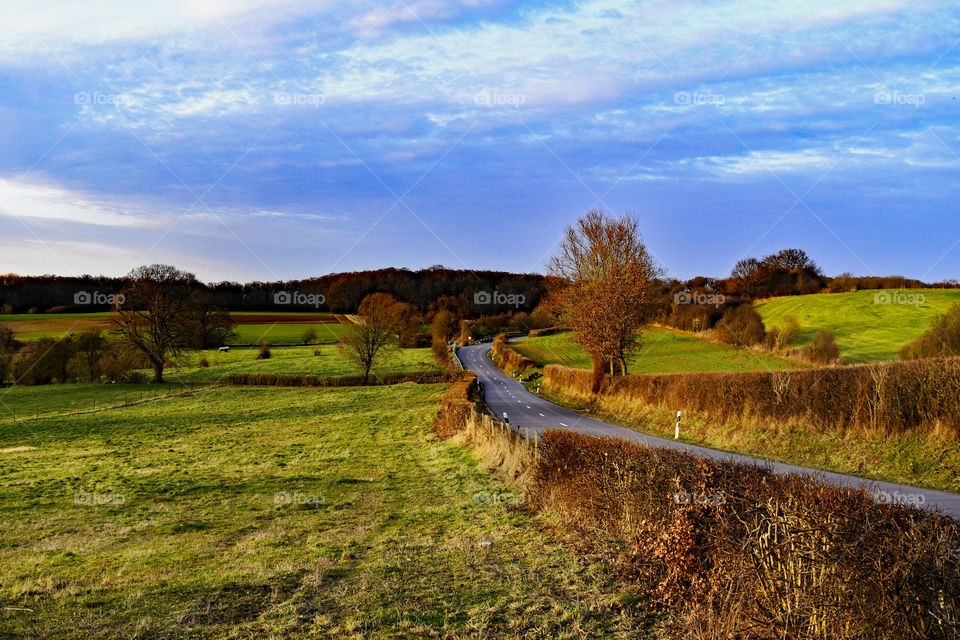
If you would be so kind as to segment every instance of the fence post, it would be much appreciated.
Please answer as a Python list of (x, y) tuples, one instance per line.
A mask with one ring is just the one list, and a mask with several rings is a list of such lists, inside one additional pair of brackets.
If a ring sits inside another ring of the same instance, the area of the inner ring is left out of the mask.
[(679, 433), (681, 416), (681, 412), (679, 409), (677, 412), (676, 422), (675, 433), (675, 439), (679, 439)]

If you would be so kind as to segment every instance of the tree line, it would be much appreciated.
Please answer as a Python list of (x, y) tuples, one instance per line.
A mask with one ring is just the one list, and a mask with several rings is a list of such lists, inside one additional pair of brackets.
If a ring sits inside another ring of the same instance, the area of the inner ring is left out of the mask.
[[(233, 282), (204, 283), (193, 278), (187, 285), (192, 291), (203, 291), (216, 306), (233, 311), (275, 311), (279, 310), (326, 311), (337, 313), (356, 313), (363, 298), (373, 293), (387, 293), (409, 304), (421, 314), (441, 307), (452, 309), (460, 315), (481, 315), (511, 311), (533, 311), (545, 292), (544, 276), (536, 274), (516, 274), (498, 271), (451, 270), (438, 265), (417, 271), (399, 268), (331, 274), (314, 278), (287, 281), (239, 283)], [(10, 274), (0, 276), (0, 314), (105, 311), (111, 309), (117, 296), (131, 284), (131, 276), (113, 277), (23, 276)]]

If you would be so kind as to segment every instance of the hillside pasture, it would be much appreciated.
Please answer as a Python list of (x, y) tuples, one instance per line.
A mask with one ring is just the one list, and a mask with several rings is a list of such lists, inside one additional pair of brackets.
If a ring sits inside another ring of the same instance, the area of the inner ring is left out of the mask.
[(845, 363), (854, 364), (896, 360), (902, 346), (927, 330), (936, 315), (943, 313), (951, 306), (960, 302), (960, 290), (934, 289), (906, 289), (901, 291), (883, 290), (867, 290), (845, 293), (832, 293), (774, 298), (758, 302), (755, 306), (767, 328), (782, 326), (788, 316), (793, 316), (801, 327), (794, 345), (800, 347), (810, 342), (819, 331), (828, 331), (833, 333)]
[[(651, 327), (642, 331), (642, 347), (627, 360), (630, 373), (672, 373), (794, 369), (804, 366), (798, 362), (755, 350), (739, 349), (709, 341), (689, 334), (662, 327)], [(592, 367), (588, 354), (574, 341), (572, 331), (554, 334), (511, 342), (510, 346), (522, 355), (531, 358), (539, 368), (553, 363), (584, 370)]]

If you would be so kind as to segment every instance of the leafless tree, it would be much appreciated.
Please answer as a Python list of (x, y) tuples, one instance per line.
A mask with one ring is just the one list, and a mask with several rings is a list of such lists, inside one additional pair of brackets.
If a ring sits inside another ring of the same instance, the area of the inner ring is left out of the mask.
[(363, 383), (367, 384), (371, 369), (390, 354), (393, 340), (392, 331), (395, 319), (391, 307), (396, 301), (390, 296), (382, 294), (371, 294), (364, 298), (360, 306), (362, 324), (349, 326), (343, 333), (338, 343), (338, 348), (343, 356), (362, 371), (364, 376)]
[(558, 253), (551, 259), (547, 272), (563, 281), (562, 288), (556, 294), (564, 324), (576, 332), (575, 340), (591, 355), (594, 371), (594, 388), (598, 390), (605, 372), (612, 374), (627, 372), (626, 356), (640, 344), (639, 330), (649, 319), (653, 310), (652, 286), (661, 273), (645, 246), (639, 233), (637, 221), (629, 215), (614, 219), (597, 210), (591, 210), (574, 225), (568, 228)]
[(118, 309), (115, 324), (125, 341), (143, 353), (149, 361), (154, 371), (154, 382), (163, 383), (163, 372), (168, 358), (179, 356), (187, 345), (192, 331), (192, 317), (190, 301), (191, 289), (196, 283), (195, 276), (168, 265), (156, 264), (135, 269), (129, 273), (130, 283), (123, 291), (123, 303)]

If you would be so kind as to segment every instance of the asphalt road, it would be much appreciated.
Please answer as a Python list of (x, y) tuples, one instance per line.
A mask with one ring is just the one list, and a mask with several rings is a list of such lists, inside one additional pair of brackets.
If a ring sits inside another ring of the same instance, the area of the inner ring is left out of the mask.
[(863, 488), (884, 500), (919, 503), (960, 520), (960, 494), (939, 491), (899, 484), (864, 479), (859, 477), (776, 462), (716, 450), (649, 435), (591, 418), (548, 401), (528, 391), (524, 386), (501, 371), (489, 359), (490, 343), (459, 348), (458, 355), (464, 367), (476, 373), (484, 392), (486, 401), (492, 412), (501, 419), (505, 411), (511, 425), (522, 430), (529, 428), (531, 433), (555, 429), (563, 429), (601, 437), (614, 437), (647, 445), (682, 450), (701, 457), (758, 465), (779, 474), (797, 474), (814, 477), (833, 485)]

